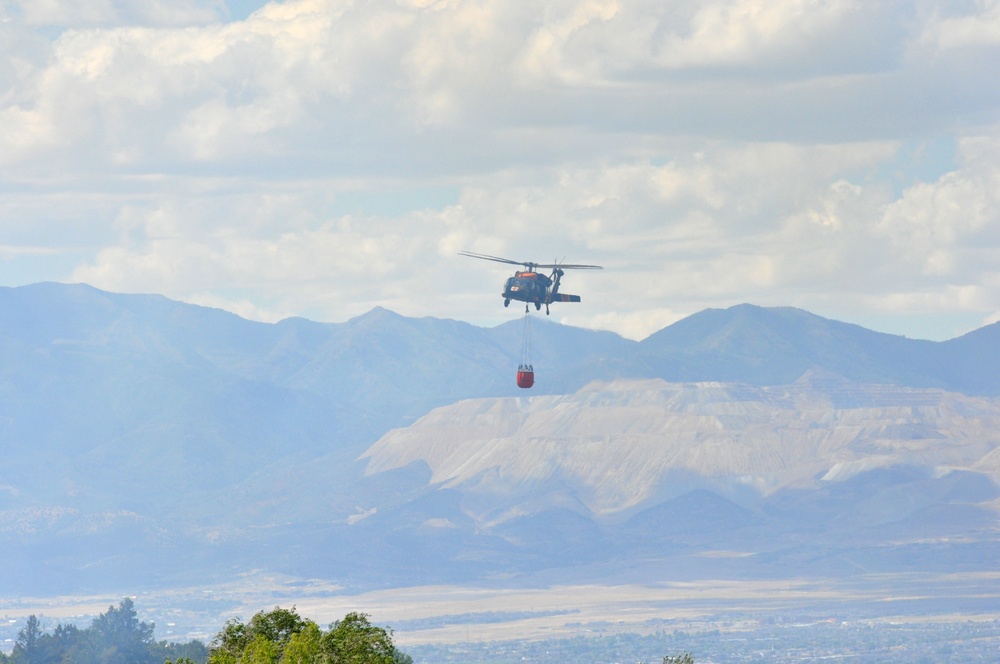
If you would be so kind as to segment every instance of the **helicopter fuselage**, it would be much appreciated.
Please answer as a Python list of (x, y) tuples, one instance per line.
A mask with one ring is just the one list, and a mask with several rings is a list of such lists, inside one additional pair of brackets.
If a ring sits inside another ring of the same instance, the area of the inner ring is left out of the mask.
[(581, 298), (576, 295), (572, 295), (559, 292), (559, 284), (562, 271), (556, 268), (551, 277), (534, 271), (520, 271), (506, 280), (502, 295), (505, 307), (509, 306), (511, 300), (521, 301), (534, 304), (536, 310), (540, 310), (543, 304), (546, 309), (546, 314), (549, 314), (549, 304), (556, 302), (580, 302)]
[[(581, 302), (580, 296), (567, 294), (559, 292), (560, 281), (566, 269), (602, 269), (601, 266), (559, 263), (544, 264), (527, 261), (519, 261), (491, 255), (462, 251), (459, 255), (513, 265), (522, 265), (526, 270), (515, 272), (514, 276), (507, 279), (501, 294), (505, 308), (513, 299), (535, 305), (536, 310), (540, 310), (544, 303), (548, 315), (550, 304), (556, 302)], [(553, 273), (549, 276), (539, 273), (536, 268), (551, 268)]]
[(514, 300), (532, 303), (545, 303), (548, 299), (553, 280), (545, 275), (535, 272), (519, 272), (512, 277), (508, 278), (505, 283), (502, 295), (506, 302)]

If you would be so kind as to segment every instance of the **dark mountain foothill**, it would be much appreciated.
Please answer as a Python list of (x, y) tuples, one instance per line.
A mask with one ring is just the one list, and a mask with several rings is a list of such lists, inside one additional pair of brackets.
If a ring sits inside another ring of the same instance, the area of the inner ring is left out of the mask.
[(336, 581), (347, 588), (526, 579), (549, 573), (566, 583), (629, 580), (641, 569), (643, 581), (705, 575), (766, 578), (821, 573), (848, 575), (876, 569), (993, 571), (1000, 554), (998, 535), (1000, 397), (1000, 327), (994, 324), (948, 342), (909, 340), (826, 319), (796, 309), (743, 306), (701, 312), (639, 341), (539, 320), (533, 334), (538, 381), (529, 393), (513, 384), (521, 344), (519, 319), (488, 330), (457, 321), (404, 317), (380, 308), (340, 325), (291, 319), (270, 325), (156, 296), (111, 294), (83, 285), (48, 284), (0, 289), (0, 450), (0, 543), (8, 573), (0, 577), (0, 592), (39, 595), (127, 587), (217, 582), (253, 569)]

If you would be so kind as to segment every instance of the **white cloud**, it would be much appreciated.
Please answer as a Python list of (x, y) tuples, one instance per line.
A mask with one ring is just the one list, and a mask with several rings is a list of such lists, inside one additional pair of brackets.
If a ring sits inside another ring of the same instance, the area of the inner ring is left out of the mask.
[(89, 26), (148, 25), (182, 26), (217, 21), (225, 14), (225, 2), (221, 0), (87, 0), (82, 2), (70, 0), (6, 0), (4, 9), (6, 14), (12, 14), (30, 26)]
[(945, 13), (933, 15), (925, 28), (923, 39), (943, 49), (964, 48), (1000, 44), (1000, 3), (996, 0), (979, 0), (972, 5), (973, 11), (956, 15), (949, 15)]
[[(178, 207), (130, 209), (120, 220), (122, 242), (99, 252), (93, 264), (79, 268), (71, 277), (113, 290), (154, 291), (205, 303), (204, 283), (235, 295), (232, 307), (269, 320), (295, 311), (326, 320), (339, 320), (381, 304), (410, 315), (429, 314), (495, 322), (504, 315), (497, 295), (501, 281), (513, 268), (456, 257), (457, 250), (470, 249), (520, 260), (598, 262), (608, 267), (602, 273), (569, 273), (563, 289), (584, 295), (584, 306), (553, 311), (567, 320), (605, 326), (637, 338), (687, 312), (744, 301), (808, 306), (834, 285), (859, 298), (883, 291), (878, 306), (901, 302), (896, 291), (902, 283), (923, 291), (923, 270), (908, 264), (909, 255), (899, 245), (918, 250), (909, 238), (886, 238), (882, 218), (895, 219), (888, 211), (910, 202), (917, 185), (893, 203), (882, 185), (871, 188), (842, 179), (825, 185), (831, 162), (855, 165), (885, 154), (885, 148), (820, 149), (746, 145), (739, 149), (699, 155), (689, 171), (676, 162), (657, 167), (644, 162), (612, 169), (586, 168), (533, 173), (531, 185), (488, 175), (465, 189), (453, 205), (392, 216), (323, 216), (344, 183), (317, 181), (307, 187), (264, 196), (247, 191), (219, 198), (214, 191)], [(245, 306), (253, 292), (271, 308)], [(948, 173), (935, 185), (947, 191), (955, 175)], [(873, 274), (897, 275), (881, 284), (871, 283)], [(953, 300), (949, 306), (966, 306), (980, 300)]]
[(513, 268), (454, 256), (462, 248), (522, 260), (603, 263), (608, 269), (601, 273), (569, 273), (564, 290), (584, 295), (586, 307), (557, 309), (555, 315), (607, 326), (635, 337), (650, 333), (652, 325), (707, 306), (761, 300), (761, 293), (771, 293), (772, 303), (827, 289), (832, 280), (858, 292), (872, 287), (862, 276), (886, 267), (885, 252), (865, 251), (864, 245), (879, 242), (877, 218), (888, 202), (885, 187), (868, 188), (842, 179), (829, 183), (829, 174), (877, 165), (894, 155), (890, 146), (803, 147), (749, 144), (714, 148), (661, 165), (642, 162), (606, 167), (563, 168), (483, 176), (463, 188), (453, 205), (390, 216), (329, 215), (325, 213), (354, 183), (323, 180), (260, 194), (251, 186), (225, 197), (211, 190), (180, 205), (167, 201), (124, 209), (119, 219), (121, 242), (98, 253), (93, 263), (79, 268), (71, 277), (113, 290), (156, 290), (178, 298), (205, 301), (204, 283), (217, 284), (221, 291), (236, 293), (241, 312), (250, 310), (241, 302), (255, 289), (276, 313), (256, 312), (266, 319), (308, 309), (317, 318), (337, 320), (379, 304), (410, 314), (468, 315), (479, 320), (498, 320), (500, 282)]
[(727, 66), (743, 69), (773, 58), (775, 54), (800, 49), (809, 41), (821, 38), (828, 31), (839, 29), (842, 23), (862, 13), (857, 2), (840, 1), (817, 3), (806, 0), (792, 0), (766, 1), (759, 0), (747, 2), (717, 2), (689, 4), (691, 14), (687, 24), (659, 25), (664, 33), (658, 41), (659, 63), (672, 69), (686, 67)]
[[(223, 23), (219, 1), (70, 3), (3, 4), (0, 32), (0, 212), (0, 244), (12, 258), (20, 247), (82, 257), (72, 270), (53, 262), (51, 279), (84, 280), (112, 290), (155, 291), (268, 319), (293, 313), (337, 321), (381, 304), (410, 315), (439, 315), (493, 323), (515, 314), (500, 307), (497, 293), (507, 268), (454, 256), (463, 249), (527, 260), (601, 263), (605, 272), (568, 274), (565, 289), (585, 296), (580, 307), (554, 310), (552, 315), (637, 335), (702, 308), (743, 302), (796, 305), (846, 316), (875, 310), (980, 312), (984, 319), (1000, 308), (996, 279), (1000, 97), (995, 84), (997, 3), (978, 3), (959, 14), (949, 3), (897, 2), (562, 0), (543, 4), (495, 0), (376, 1), (291, 0), (266, 4), (245, 20)], [(922, 146), (943, 139), (958, 147), (954, 164), (917, 163)], [(36, 26), (60, 26), (50, 40)]]
[(891, 238), (894, 248), (903, 259), (916, 265), (926, 275), (967, 279), (979, 277), (979, 270), (990, 269), (993, 263), (992, 256), (985, 259), (976, 256), (984, 251), (1000, 249), (1000, 138), (996, 137), (967, 138), (960, 143), (960, 156), (964, 163), (958, 170), (947, 173), (934, 182), (919, 183), (906, 190), (901, 198), (887, 207), (878, 230)]
[[(539, 8), (525, 3), (461, 2), (422, 6), (383, 1), (360, 5), (320, 0), (268, 4), (245, 21), (180, 29), (127, 27), (65, 31), (54, 43), (50, 60), (19, 91), (39, 117), (32, 123), (51, 127), (67, 155), (85, 150), (130, 168), (156, 168), (166, 159), (183, 163), (210, 161), (220, 168), (238, 168), (250, 155), (287, 161), (304, 157), (319, 168), (341, 168), (379, 151), (382, 164), (413, 165), (416, 153), (437, 153), (438, 168), (473, 159), (508, 160), (512, 130), (528, 131), (517, 145), (533, 161), (554, 150), (586, 151), (596, 140), (602, 149), (633, 149), (634, 139), (621, 144), (621, 132), (642, 132), (645, 126), (706, 132), (713, 121), (760, 132), (768, 114), (777, 112), (770, 122), (782, 122), (784, 114), (810, 113), (814, 90), (788, 87), (809, 71), (784, 76), (789, 61), (812, 63), (825, 78), (831, 72), (798, 52), (815, 46), (815, 32), (839, 30), (846, 19), (866, 25), (860, 4), (828, 3), (817, 10), (805, 2), (689, 4), (664, 15), (657, 4), (572, 0)], [(664, 79), (644, 73), (727, 65), (731, 61), (755, 66), (757, 82), (726, 78)], [(847, 100), (867, 90), (863, 84), (839, 82), (838, 95)], [(660, 22), (655, 34), (635, 34), (653, 15)], [(573, 130), (577, 125), (614, 133), (606, 138)], [(13, 117), (13, 128), (30, 129), (31, 122)], [(754, 44), (764, 45), (769, 55), (761, 61)], [(838, 47), (856, 58), (857, 35), (850, 48)]]

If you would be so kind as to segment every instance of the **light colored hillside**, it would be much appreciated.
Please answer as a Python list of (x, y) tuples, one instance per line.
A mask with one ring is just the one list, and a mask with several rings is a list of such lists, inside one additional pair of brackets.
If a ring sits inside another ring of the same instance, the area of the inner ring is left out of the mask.
[(762, 387), (716, 383), (673, 384), (658, 380), (593, 383), (571, 395), (467, 400), (435, 410), (408, 427), (389, 432), (364, 453), (369, 475), (423, 461), (432, 471), (431, 483), (508, 503), (537, 499), (556, 490), (581, 502), (596, 515), (612, 515), (700, 485), (734, 496), (749, 490), (760, 497), (784, 486), (841, 481), (872, 468), (908, 465), (924, 467), (933, 475), (962, 469), (996, 476), (1000, 427), (1000, 403), (996, 399), (971, 397), (941, 391), (851, 384), (828, 376), (812, 375), (790, 386)]

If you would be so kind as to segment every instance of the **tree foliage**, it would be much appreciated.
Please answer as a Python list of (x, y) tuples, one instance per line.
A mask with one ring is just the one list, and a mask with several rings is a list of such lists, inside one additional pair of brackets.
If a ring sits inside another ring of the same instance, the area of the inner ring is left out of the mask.
[(693, 664), (696, 662), (690, 653), (685, 652), (674, 656), (664, 656), (662, 664)]
[(34, 615), (30, 615), (26, 620), (26, 624), (19, 632), (11, 656), (12, 660), (20, 664), (42, 664), (44, 660), (44, 645), (43, 641), (44, 631), (41, 627), (38, 618)]
[(323, 636), (324, 649), (333, 664), (393, 664), (393, 653), (395, 649), (392, 642), (391, 633), (380, 627), (371, 625), (366, 614), (353, 612), (333, 624), (330, 631)]
[(264, 641), (272, 646), (273, 652), (270, 656), (274, 662), (280, 662), (284, 655), (284, 649), (294, 635), (302, 631), (310, 621), (301, 618), (294, 609), (288, 610), (277, 607), (269, 612), (257, 612), (246, 625), (237, 619), (230, 619), (211, 643), (209, 663), (244, 662), (248, 648), (256, 641), (262, 641), (254, 646), (252, 651), (258, 659), (266, 655), (261, 654)]
[(154, 624), (139, 621), (132, 599), (126, 598), (116, 607), (111, 605), (107, 611), (95, 618), (90, 627), (82, 630), (73, 625), (58, 624), (51, 634), (44, 630), (36, 616), (30, 615), (19, 632), (10, 657), (0, 660), (0, 664), (58, 664), (65, 662), (84, 662), (96, 664), (160, 664), (172, 657), (177, 657), (179, 664), (186, 658), (192, 664), (205, 661), (207, 650), (202, 643), (195, 641), (188, 644), (175, 644), (164, 641), (155, 642), (153, 638)]
[(311, 664), (319, 659), (322, 653), (322, 645), (323, 633), (317, 624), (308, 620), (302, 630), (291, 636), (285, 649), (282, 664)]
[(130, 598), (124, 598), (117, 608), (110, 606), (107, 612), (98, 616), (93, 622), (90, 628), (98, 661), (114, 664), (134, 664), (142, 662), (153, 662), (155, 656), (152, 652), (154, 624), (139, 621), (133, 602)]
[(391, 631), (371, 624), (366, 613), (350, 613), (342, 620), (335, 622), (326, 633), (313, 621), (301, 618), (293, 608), (289, 610), (276, 607), (273, 611), (257, 613), (247, 624), (236, 619), (230, 620), (213, 640), (210, 649), (208, 664), (412, 664), (412, 658), (397, 650), (393, 644)]
[(10, 657), (0, 653), (0, 664), (62, 664), (68, 662), (85, 662), (89, 664), (239, 664), (412, 664), (412, 658), (394, 647), (391, 630), (371, 624), (366, 613), (350, 613), (325, 631), (313, 621), (301, 617), (294, 608), (258, 612), (246, 624), (237, 619), (229, 620), (212, 641), (210, 648), (198, 641), (182, 644), (154, 641), (154, 624), (140, 621), (132, 599), (126, 598), (97, 617), (87, 629), (60, 624), (51, 632), (46, 632), (36, 615), (29, 616), (19, 632)]

